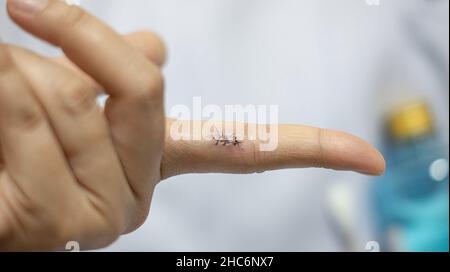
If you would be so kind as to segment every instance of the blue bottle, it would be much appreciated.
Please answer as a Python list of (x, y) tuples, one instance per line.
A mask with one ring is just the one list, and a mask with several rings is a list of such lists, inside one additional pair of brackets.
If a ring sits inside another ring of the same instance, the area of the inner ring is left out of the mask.
[(388, 165), (386, 174), (376, 182), (374, 191), (375, 203), (381, 250), (386, 251), (414, 251), (424, 252), (449, 251), (449, 176), (448, 146), (441, 144), (433, 126), (433, 121), (429, 109), (425, 103), (419, 101), (398, 107), (388, 116), (384, 141), (384, 154)]

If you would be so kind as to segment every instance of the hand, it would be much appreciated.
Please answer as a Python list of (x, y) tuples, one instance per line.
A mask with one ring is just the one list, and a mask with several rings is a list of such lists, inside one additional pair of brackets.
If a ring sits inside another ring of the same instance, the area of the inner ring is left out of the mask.
[[(159, 68), (143, 54), (130, 46), (114, 32), (79, 9), (57, 1), (49, 1), (44, 10), (25, 10), (10, 0), (8, 6), (11, 17), (27, 30), (62, 47), (76, 64), (94, 79), (107, 89), (111, 97), (104, 113), (95, 103), (97, 88), (92, 82), (70, 70), (28, 51), (10, 46), (2, 46), (0, 57), (1, 68), (0, 87), (0, 135), (4, 165), (0, 177), (0, 248), (6, 250), (53, 249), (63, 246), (69, 240), (79, 241), (83, 248), (95, 248), (107, 245), (123, 233), (131, 231), (142, 223), (147, 214), (153, 189), (160, 178), (160, 167), (164, 138), (164, 123), (162, 98), (163, 82)], [(93, 31), (83, 32), (91, 27)]]
[[(165, 120), (163, 113), (163, 79), (157, 63), (165, 57), (148, 58), (108, 27), (77, 7), (70, 7), (59, 1), (53, 0), (33, 8), (18, 5), (19, 0), (8, 0), (9, 15), (25, 30), (63, 49), (66, 55), (77, 68), (69, 69), (26, 50), (4, 45), (0, 49), (0, 138), (2, 155), (0, 173), (0, 250), (40, 250), (61, 248), (67, 241), (78, 240), (83, 248), (98, 248), (109, 244), (121, 234), (132, 231), (143, 223), (148, 213), (153, 190), (159, 181), (178, 174), (211, 172), (246, 173), (289, 167), (324, 167), (342, 170), (346, 169), (376, 175), (384, 172), (384, 159), (374, 148), (358, 138), (342, 133), (301, 126), (280, 126), (280, 145), (277, 151), (263, 154), (249, 141), (244, 142), (242, 149), (213, 148), (210, 141), (193, 142), (176, 142), (164, 136), (164, 124), (169, 127), (171, 120)], [(110, 96), (104, 112), (94, 103), (99, 84)], [(36, 0), (27, 2), (44, 3)]]

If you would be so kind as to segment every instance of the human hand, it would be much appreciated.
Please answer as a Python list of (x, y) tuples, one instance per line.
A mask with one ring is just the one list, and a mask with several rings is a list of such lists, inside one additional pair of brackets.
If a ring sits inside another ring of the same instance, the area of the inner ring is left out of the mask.
[[(163, 82), (158, 66), (147, 59), (145, 55), (129, 45), (114, 32), (79, 9), (57, 1), (49, 1), (41, 11), (9, 1), (8, 6), (11, 17), (25, 28), (29, 26), (51, 42), (64, 48), (73, 61), (79, 65), (92, 78), (106, 87), (111, 97), (104, 112), (96, 106), (97, 86), (71, 69), (67, 69), (31, 52), (11, 46), (2, 45), (0, 56), (1, 69), (0, 86), (0, 136), (3, 156), (0, 180), (0, 250), (56, 249), (70, 240), (79, 241), (83, 248), (97, 248), (109, 244), (120, 235), (137, 227), (147, 215), (153, 188), (160, 179), (160, 163), (164, 137), (164, 124), (162, 98)], [(94, 31), (83, 32), (88, 27)], [(133, 107), (122, 112), (128, 105)]]
[[(148, 213), (153, 190), (159, 181), (178, 174), (211, 172), (246, 173), (293, 167), (324, 167), (342, 170), (350, 170), (376, 175), (384, 172), (384, 159), (374, 148), (360, 139), (343, 133), (301, 126), (280, 126), (280, 144), (276, 151), (268, 153), (259, 152), (251, 141), (245, 141), (240, 149), (216, 148), (208, 141), (174, 141), (164, 133), (164, 122), (168, 128), (173, 120), (165, 120), (163, 113), (163, 79), (157, 63), (129, 44), (121, 37), (95, 18), (76, 7), (70, 7), (56, 0), (50, 0), (39, 8), (25, 10), (16, 6), (17, 0), (8, 0), (9, 15), (27, 31), (63, 49), (66, 55), (78, 68), (67, 69), (31, 52), (11, 46), (2, 46), (0, 53), (0, 138), (3, 156), (0, 178), (0, 250), (56, 249), (71, 240), (79, 241), (83, 248), (97, 248), (109, 244), (122, 234), (134, 230), (143, 223)], [(110, 96), (104, 112), (95, 105), (95, 97), (99, 84)]]

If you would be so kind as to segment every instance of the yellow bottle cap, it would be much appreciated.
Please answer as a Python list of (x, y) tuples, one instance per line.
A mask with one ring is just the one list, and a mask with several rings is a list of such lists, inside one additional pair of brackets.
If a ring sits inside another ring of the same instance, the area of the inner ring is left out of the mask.
[(428, 134), (433, 131), (433, 121), (428, 107), (425, 103), (421, 102), (415, 102), (399, 107), (393, 111), (389, 120), (389, 126), (391, 133), (396, 139), (400, 139), (418, 137), (423, 135)]

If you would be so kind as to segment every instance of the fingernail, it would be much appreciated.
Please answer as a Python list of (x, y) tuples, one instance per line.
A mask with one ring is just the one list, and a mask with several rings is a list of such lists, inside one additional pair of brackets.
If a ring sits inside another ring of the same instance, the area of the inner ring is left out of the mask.
[(38, 12), (43, 10), (48, 4), (48, 0), (9, 0), (10, 8), (11, 8), (20, 13), (28, 15), (32, 15)]

